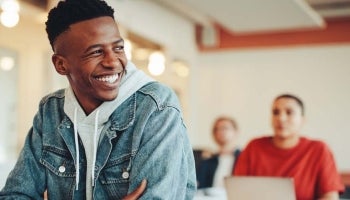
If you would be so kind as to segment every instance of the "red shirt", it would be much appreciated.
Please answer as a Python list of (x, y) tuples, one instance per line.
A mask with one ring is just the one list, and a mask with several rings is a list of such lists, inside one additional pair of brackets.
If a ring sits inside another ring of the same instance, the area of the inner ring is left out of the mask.
[(269, 176), (288, 177), (293, 177), (295, 185), (297, 200), (310, 200), (319, 198), (321, 195), (331, 191), (335, 191), (344, 192), (344, 186), (338, 173), (333, 156), (326, 144), (320, 141), (310, 140), (301, 136), (299, 143), (295, 147), (288, 149), (281, 149), (276, 147), (272, 142), (272, 137), (262, 137), (251, 141), (247, 146), (238, 159), (234, 170), (233, 175)]

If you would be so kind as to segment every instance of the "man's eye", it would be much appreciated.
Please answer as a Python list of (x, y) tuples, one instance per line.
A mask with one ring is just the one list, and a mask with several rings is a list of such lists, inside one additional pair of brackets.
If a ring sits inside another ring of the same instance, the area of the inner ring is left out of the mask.
[(287, 110), (287, 115), (293, 115), (294, 113), (294, 111), (292, 110)]
[(115, 49), (115, 51), (123, 51), (124, 50), (124, 46), (117, 46), (113, 49)]
[(99, 55), (103, 53), (103, 51), (99, 49), (100, 50), (95, 50), (89, 53), (90, 56), (94, 56)]
[(103, 51), (99, 49), (97, 50), (96, 50), (92, 52), (91, 51), (91, 55), (101, 54), (102, 52)]

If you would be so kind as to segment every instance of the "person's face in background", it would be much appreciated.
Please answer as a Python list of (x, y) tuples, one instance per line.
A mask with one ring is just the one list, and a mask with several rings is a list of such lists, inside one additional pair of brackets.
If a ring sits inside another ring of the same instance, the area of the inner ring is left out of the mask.
[(69, 29), (58, 37), (55, 43), (55, 54), (53, 60), (56, 69), (61, 75), (66, 75), (73, 90), (79, 102), (87, 114), (91, 112), (103, 102), (114, 100), (118, 94), (121, 78), (124, 73), (127, 60), (124, 51), (124, 42), (120, 35), (118, 28), (112, 17), (100, 17), (80, 22), (71, 25)]
[(279, 139), (285, 139), (294, 138), (299, 136), (299, 133), (304, 121), (304, 119), (301, 108), (297, 101), (291, 98), (280, 98), (274, 101), (272, 108), (272, 124), (274, 131), (274, 136), (278, 138)]
[(221, 119), (215, 123), (213, 131), (213, 135), (216, 142), (219, 146), (223, 146), (234, 143), (236, 139), (238, 132), (230, 120), (225, 119)]

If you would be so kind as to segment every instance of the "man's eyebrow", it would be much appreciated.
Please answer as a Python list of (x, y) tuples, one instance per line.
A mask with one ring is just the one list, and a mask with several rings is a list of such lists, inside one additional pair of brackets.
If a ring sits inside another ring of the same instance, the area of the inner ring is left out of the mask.
[[(85, 53), (89, 52), (90, 50), (95, 48), (103, 46), (103, 44), (94, 44), (96, 45), (92, 45), (87, 48), (84, 52)], [(120, 38), (122, 39), (119, 39), (112, 43), (114, 45), (124, 42), (124, 39)]]
[(122, 43), (123, 42), (124, 44), (124, 38), (123, 40), (122, 38), (112, 43), (115, 44)]

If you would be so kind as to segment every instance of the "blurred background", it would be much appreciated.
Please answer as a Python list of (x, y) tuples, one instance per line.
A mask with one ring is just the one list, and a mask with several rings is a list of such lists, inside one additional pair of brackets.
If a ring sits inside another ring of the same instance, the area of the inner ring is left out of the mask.
[[(173, 88), (180, 100), (191, 143), (195, 149), (216, 149), (211, 133), (212, 121), (220, 115), (227, 115), (235, 118), (240, 128), (239, 145), (243, 148), (252, 137), (271, 134), (270, 121), (270, 108), (273, 98), (281, 93), (293, 93), (302, 98), (305, 104), (307, 121), (303, 130), (303, 135), (323, 140), (328, 144), (334, 153), (339, 171), (350, 172), (350, 149), (349, 145), (350, 137), (350, 58), (350, 0), (344, 0), (187, 0), (106, 0), (115, 10), (115, 16), (123, 36), (126, 40), (126, 50), (129, 59), (154, 78)], [(0, 40), (0, 172), (5, 173), (2, 169), (12, 165), (17, 156), (32, 122), (42, 96), (59, 88), (67, 86), (67, 80), (56, 73), (51, 62), (52, 52), (45, 31), (45, 23), (48, 10), (57, 4), (57, 0), (0, 0), (1, 9)]]

